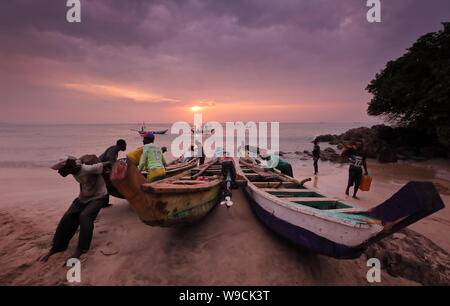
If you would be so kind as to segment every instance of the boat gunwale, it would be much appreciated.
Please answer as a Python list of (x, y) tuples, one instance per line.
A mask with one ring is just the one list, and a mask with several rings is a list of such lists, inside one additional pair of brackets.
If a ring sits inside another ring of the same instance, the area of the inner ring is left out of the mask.
[[(295, 212), (313, 216), (322, 219), (326, 220), (331, 222), (338, 223), (351, 227), (358, 228), (371, 228), (373, 224), (363, 221), (362, 219), (353, 221), (351, 216), (354, 216), (356, 220), (358, 216), (361, 217), (368, 218), (365, 216), (354, 214), (347, 214), (340, 212), (335, 212), (331, 214), (326, 211), (300, 204), (301, 203), (294, 204), (294, 202), (287, 201), (277, 197), (269, 193), (254, 185), (253, 182), (248, 179), (242, 169), (240, 163), (237, 162), (238, 166), (237, 167), (241, 175), (245, 176), (245, 178), (248, 182), (246, 188), (250, 188), (252, 191), (257, 193), (261, 196), (267, 198), (275, 204), (282, 206)], [(321, 195), (317, 190), (306, 187), (303, 188), (310, 191), (315, 192)], [(341, 214), (351, 220), (343, 219), (338, 216)], [(353, 208), (360, 208), (360, 207), (345, 203)], [(369, 218), (375, 220), (377, 219)]]

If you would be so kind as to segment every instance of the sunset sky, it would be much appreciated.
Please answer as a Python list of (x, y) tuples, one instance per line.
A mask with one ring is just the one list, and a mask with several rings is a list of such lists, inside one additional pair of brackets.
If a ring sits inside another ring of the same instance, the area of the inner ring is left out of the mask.
[(387, 61), (401, 56), (420, 35), (442, 29), (441, 21), (450, 21), (450, 0), (382, 0), (382, 23), (368, 23), (366, 19), (367, 8), (364, 0), (327, 1), (319, 0), (131, 0), (122, 1), (81, 0), (81, 23), (67, 23), (65, 0), (1, 0), (0, 8), (0, 122), (23, 123), (116, 123), (133, 122), (168, 123), (181, 120), (193, 121), (193, 105), (203, 114), (204, 120), (306, 122), (329, 121), (337, 122), (372, 121), (376, 119), (365, 115), (370, 96), (365, 92), (366, 85), (385, 65)]

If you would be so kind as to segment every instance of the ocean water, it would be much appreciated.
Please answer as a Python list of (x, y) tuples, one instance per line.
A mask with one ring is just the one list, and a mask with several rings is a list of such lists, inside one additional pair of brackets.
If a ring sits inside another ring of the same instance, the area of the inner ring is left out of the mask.
[[(137, 132), (130, 129), (140, 129), (139, 124), (100, 124), (34, 125), (0, 124), (0, 168), (25, 168), (48, 167), (62, 155), (72, 155), (77, 157), (87, 154), (93, 154), (100, 155), (107, 148), (115, 143), (117, 139), (125, 139), (128, 145), (127, 151), (130, 151), (142, 145), (142, 139)], [(351, 128), (374, 125), (370, 123), (353, 122), (355, 123), (280, 123), (279, 147), (281, 151), (290, 152), (312, 150), (312, 141), (317, 135), (326, 134), (339, 134)], [(160, 130), (169, 129), (166, 135), (156, 135), (156, 144), (170, 148), (172, 141), (179, 135), (172, 135), (170, 129), (173, 124), (147, 124), (147, 129), (154, 130)], [(166, 159), (170, 161), (173, 157), (169, 151)], [(124, 151), (118, 157), (124, 157)], [(270, 138), (267, 143), (270, 145)], [(324, 143), (323, 148), (327, 147)]]

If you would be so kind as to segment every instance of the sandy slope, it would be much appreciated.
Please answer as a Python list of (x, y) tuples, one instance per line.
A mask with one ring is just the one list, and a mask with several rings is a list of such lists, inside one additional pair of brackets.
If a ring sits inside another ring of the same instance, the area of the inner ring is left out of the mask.
[[(295, 247), (281, 239), (260, 224), (251, 211), (242, 193), (238, 191), (233, 194), (235, 205), (229, 209), (219, 206), (199, 224), (183, 229), (168, 229), (147, 226), (140, 222), (125, 200), (113, 199), (114, 206), (101, 211), (97, 220), (91, 250), (82, 260), (82, 285), (369, 285), (365, 277), (367, 271), (365, 255), (355, 260), (336, 260)], [(38, 258), (46, 253), (58, 221), (77, 193), (78, 187), (72, 178), (63, 179), (49, 169), (1, 169), (0, 174), (0, 238), (0, 285), (55, 285), (66, 284), (66, 273), (69, 268), (62, 266), (75, 247), (77, 236), (72, 240), (68, 251), (54, 256), (46, 263), (36, 262)], [(447, 209), (416, 224), (412, 228), (435, 242), (445, 250), (449, 251), (449, 193), (443, 195)], [(345, 181), (346, 171), (335, 166), (324, 164), (315, 185), (321, 190), (325, 190), (328, 195), (342, 197), (342, 187), (335, 183)], [(378, 177), (372, 192), (361, 194), (361, 205), (379, 204), (401, 186), (392, 186), (392, 179), (378, 176), (377, 171), (384, 174), (387, 170), (375, 167), (371, 172)], [(381, 285), (414, 285), (418, 283), (399, 277), (392, 277), (383, 269)], [(296, 169), (297, 176), (302, 177), (310, 171), (300, 165)], [(448, 181), (438, 180), (445, 185)]]

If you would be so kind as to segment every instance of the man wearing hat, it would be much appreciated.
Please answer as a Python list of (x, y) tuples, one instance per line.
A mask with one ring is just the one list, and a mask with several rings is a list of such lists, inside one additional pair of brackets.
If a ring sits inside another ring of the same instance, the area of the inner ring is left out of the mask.
[[(143, 146), (140, 147), (126, 154), (126, 156), (128, 159), (130, 161), (138, 167), (143, 153)], [(150, 143), (150, 140), (147, 138), (143, 138), (143, 145)], [(167, 152), (167, 147), (163, 146), (161, 149), (163, 154)]]
[(278, 170), (282, 173), (288, 176), (293, 177), (293, 172), (292, 167), (289, 162), (282, 160), (279, 156), (274, 154), (270, 154), (265, 150), (261, 150), (259, 154), (262, 159), (266, 161), (264, 167), (269, 169), (273, 169), (274, 168)]
[(163, 153), (161, 148), (154, 144), (154, 137), (153, 133), (149, 132), (143, 135), (144, 139), (144, 144), (142, 156), (140, 160), (138, 168), (141, 172), (144, 168), (148, 168), (148, 174), (147, 179), (149, 182), (156, 181), (162, 179), (166, 176), (165, 168), (166, 162), (164, 158)]
[(64, 156), (55, 164), (50, 168), (57, 170), (60, 175), (64, 177), (71, 174), (80, 185), (80, 191), (79, 196), (75, 199), (58, 224), (53, 240), (53, 244), (48, 254), (43, 257), (41, 261), (47, 261), (50, 256), (58, 252), (61, 252), (66, 250), (71, 239), (80, 227), (78, 245), (76, 251), (70, 258), (78, 258), (90, 248), (94, 226), (94, 221), (101, 208), (108, 202), (108, 194), (105, 182), (102, 176), (104, 166), (111, 164), (110, 162), (106, 162), (89, 165), (83, 164), (74, 157), (68, 156)]

